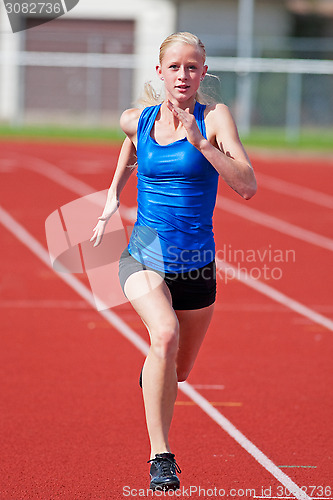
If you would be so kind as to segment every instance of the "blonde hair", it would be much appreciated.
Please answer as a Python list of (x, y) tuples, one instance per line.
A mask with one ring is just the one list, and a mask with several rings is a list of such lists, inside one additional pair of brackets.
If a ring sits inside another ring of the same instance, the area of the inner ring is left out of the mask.
[[(206, 52), (205, 47), (201, 40), (194, 34), (187, 32), (177, 32), (168, 36), (161, 44), (159, 52), (159, 62), (161, 66), (167, 49), (172, 45), (178, 43), (187, 44), (191, 45), (199, 50), (203, 57), (203, 63), (205, 63), (206, 57)], [(144, 86), (143, 94), (137, 102), (145, 107), (162, 103), (164, 101), (162, 94), (157, 92), (152, 85), (151, 82), (146, 82)], [(215, 103), (215, 100), (206, 95), (199, 89), (196, 94), (195, 98), (203, 104), (211, 104)], [(215, 77), (212, 75), (206, 74), (206, 76)]]
[(166, 51), (172, 44), (180, 43), (187, 44), (191, 45), (201, 51), (203, 58), (203, 62), (205, 62), (206, 56), (206, 52), (205, 47), (201, 40), (195, 35), (191, 33), (187, 32), (178, 32), (170, 35), (163, 41), (160, 47), (159, 56), (159, 61), (161, 65)]

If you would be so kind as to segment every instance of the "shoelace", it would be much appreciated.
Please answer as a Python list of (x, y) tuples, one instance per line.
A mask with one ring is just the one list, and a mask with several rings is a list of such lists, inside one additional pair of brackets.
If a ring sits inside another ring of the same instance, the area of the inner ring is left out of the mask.
[(168, 457), (155, 457), (154, 459), (150, 459), (147, 463), (155, 462), (156, 461), (160, 464), (162, 471), (163, 475), (167, 475), (169, 474), (170, 466), (167, 462), (168, 462), (175, 468), (176, 472), (181, 473), (181, 470), (174, 458), (172, 459)]

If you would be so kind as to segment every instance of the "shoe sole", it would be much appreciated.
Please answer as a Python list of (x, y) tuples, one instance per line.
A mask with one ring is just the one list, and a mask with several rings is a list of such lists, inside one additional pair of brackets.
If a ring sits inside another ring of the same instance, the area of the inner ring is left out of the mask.
[(159, 491), (176, 490), (180, 488), (180, 482), (177, 482), (173, 481), (157, 484), (156, 484), (152, 481), (150, 484), (150, 489), (154, 491), (159, 490)]

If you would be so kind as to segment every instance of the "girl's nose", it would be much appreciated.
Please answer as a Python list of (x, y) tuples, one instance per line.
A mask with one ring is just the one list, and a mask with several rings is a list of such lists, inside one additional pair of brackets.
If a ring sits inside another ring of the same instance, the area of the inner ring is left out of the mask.
[(178, 78), (181, 79), (185, 79), (186, 77), (186, 73), (185, 68), (180, 68), (179, 71)]

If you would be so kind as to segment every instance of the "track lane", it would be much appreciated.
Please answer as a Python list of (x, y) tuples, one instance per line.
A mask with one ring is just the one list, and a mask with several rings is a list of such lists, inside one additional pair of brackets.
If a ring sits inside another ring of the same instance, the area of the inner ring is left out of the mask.
[[(238, 230), (238, 234), (231, 229), (227, 231), (227, 235), (231, 234), (234, 236), (241, 235), (241, 243), (238, 247), (229, 242), (228, 245), (224, 240), (222, 244), (217, 244), (217, 253), (218, 257), (228, 261), (231, 265), (235, 265), (239, 268), (248, 272), (252, 276), (256, 278), (264, 276), (264, 278), (270, 280), (275, 285), (281, 285), (285, 264), (293, 265), (293, 271), (297, 273), (301, 278), (304, 273), (299, 272), (299, 266), (295, 266), (296, 259), (305, 255), (303, 251), (301, 255), (292, 244), (287, 248), (282, 248), (281, 245), (270, 242), (268, 246), (265, 241), (261, 249), (257, 247), (256, 242), (246, 250), (245, 255), (240, 263), (238, 257), (240, 250), (248, 244), (248, 227), (246, 226), (245, 231), (247, 236), (245, 242), (243, 237), (244, 231), (240, 220), (237, 223)], [(64, 172), (49, 162), (45, 161), (41, 161), (28, 156), (25, 165), (26, 168), (33, 169), (36, 173), (44, 175), (80, 195), (84, 195), (94, 191), (93, 187)], [(324, 276), (317, 272), (311, 278), (311, 291), (313, 292), (314, 281), (318, 283), (319, 297), (322, 289), (321, 283), (326, 280), (326, 272)], [(309, 262), (314, 262), (311, 258), (311, 252), (312, 240), (315, 244), (315, 235), (311, 235), (310, 242), (310, 251), (307, 252), (305, 266), (308, 266)], [(215, 226), (220, 228), (226, 218), (215, 215)], [(252, 209), (250, 205), (246, 211), (246, 206), (238, 201), (237, 204), (243, 212), (251, 214)], [(275, 253), (281, 253), (282, 263), (278, 258), (278, 265), (276, 265)], [(256, 252), (255, 261), (247, 255), (250, 252)], [(279, 240), (279, 234), (273, 236), (273, 242)], [(228, 204), (228, 199), (222, 200), (222, 205)], [(328, 287), (333, 288), (332, 280), (328, 282)], [(274, 222), (272, 222), (272, 231), (275, 232)], [(131, 188), (134, 192), (133, 176)], [(291, 282), (297, 285), (297, 278)], [(292, 231), (287, 234), (292, 237)], [(234, 254), (238, 254), (234, 260)], [(235, 214), (237, 219), (239, 214)], [(224, 257), (226, 253), (229, 257)], [(289, 276), (294, 276), (291, 272)], [(247, 219), (244, 223), (248, 224)], [(320, 309), (324, 306), (319, 305)], [(233, 214), (230, 215), (232, 220)], [(318, 258), (317, 252), (315, 257)], [(326, 271), (324, 267), (322, 271)], [(309, 274), (307, 277), (309, 281)]]
[[(84, 309), (72, 307), (57, 309), (40, 308), (30, 309), (6, 308), (1, 311), (2, 317), (0, 363), (2, 395), (2, 452), (0, 490), (0, 499), (67, 498), (104, 498), (121, 497), (115, 483), (117, 479), (124, 485), (128, 471), (128, 464), (123, 450), (132, 450), (132, 425), (137, 429), (136, 450), (139, 464), (145, 464), (146, 434), (140, 393), (135, 383), (128, 384), (128, 377), (135, 381), (142, 362), (142, 356), (132, 349), (130, 353), (131, 362), (126, 364), (129, 354), (128, 342), (94, 311), (86, 305)], [(5, 232), (6, 244), (2, 257), (2, 283), (1, 298), (40, 300), (45, 297), (73, 301), (77, 299), (76, 294), (40, 262), (12, 236)], [(4, 285), (4, 276), (15, 282), (15, 289)], [(13, 254), (17, 257), (15, 268), (11, 269)], [(127, 417), (133, 408), (137, 408), (130, 421)], [(126, 398), (119, 397), (119, 393), (126, 393)], [(115, 357), (115, 340), (117, 352)]]
[(333, 209), (333, 196), (313, 189), (295, 184), (288, 181), (279, 179), (270, 175), (256, 172), (257, 177), (260, 185), (270, 190), (284, 195), (288, 195), (293, 198), (298, 198), (307, 202), (321, 206), (329, 209)]
[[(255, 472), (256, 468), (251, 466), (249, 463), (243, 470), (244, 455), (240, 454), (242, 458), (240, 463), (231, 457), (228, 456), (233, 454), (231, 453), (227, 453), (223, 451), (221, 459), (218, 463), (219, 463), (218, 471), (223, 470), (219, 467), (223, 465), (227, 468), (229, 476), (233, 478), (233, 481), (237, 481), (236, 479), (237, 473), (236, 475), (234, 467), (237, 463), (237, 467), (241, 466), (243, 471), (244, 469), (248, 474), (245, 475), (248, 477), (252, 477), (256, 474)], [(228, 285), (228, 295), (226, 296), (224, 291), (224, 299), (228, 298), (227, 303), (229, 299), (229, 293), (231, 292), (231, 288), (235, 290), (235, 294), (234, 298), (230, 295), (231, 300), (231, 304), (234, 304), (235, 302), (240, 303), (245, 305), (248, 304), (249, 299), (249, 295), (248, 291), (243, 293), (243, 287), (236, 283), (232, 283)], [(217, 350), (215, 351), (215, 357), (209, 357), (209, 360), (203, 360), (203, 371), (205, 366), (209, 368), (209, 376), (212, 373), (220, 373), (221, 368), (221, 364), (224, 360), (224, 358), (219, 358), (216, 353), (220, 352), (221, 348), (221, 343), (216, 346)], [(247, 328), (244, 326), (248, 324), (247, 318), (249, 314), (245, 312), (245, 315), (241, 318), (237, 314), (237, 321), (235, 320), (235, 327), (230, 330), (230, 337), (234, 337), (232, 341), (239, 345), (238, 343), (239, 339), (244, 341), (243, 337), (239, 338), (236, 333), (237, 329), (240, 329), (240, 325), (248, 332)], [(222, 324), (228, 323), (233, 316), (234, 318), (234, 314), (231, 310), (231, 314), (226, 316), (225, 310), (223, 316), (223, 322), (220, 316), (217, 317), (218, 321), (216, 327), (214, 327), (214, 332), (218, 331)], [(249, 394), (250, 403), (254, 404), (253, 403), (252, 398), (250, 398), (251, 388), (253, 393), (253, 389), (250, 384), (246, 384), (246, 368), (249, 366), (246, 361), (244, 368), (243, 377), (240, 381), (243, 388), (250, 391)], [(260, 421), (262, 431), (265, 436), (268, 436), (268, 443), (271, 435), (272, 428), (270, 427), (269, 422), (264, 424)], [(270, 329), (271, 325), (272, 317), (271, 315), (267, 315), (267, 317), (264, 322), (264, 323), (261, 327), (262, 331), (265, 331), (265, 327)], [(226, 448), (229, 452), (234, 451), (234, 447), (229, 443), (225, 443), (219, 440), (219, 447), (227, 444)], [(229, 382), (236, 376), (238, 371), (238, 366), (235, 373), (235, 367), (230, 366), (230, 378)], [(266, 303), (261, 296), (259, 299), (258, 296), (253, 297), (251, 293), (252, 300), (257, 303)], [(272, 355), (275, 353), (271, 353), (272, 357), (270, 358), (274, 366), (279, 366), (278, 360)], [(176, 410), (180, 412), (187, 411), (187, 414), (191, 413), (188, 407), (185, 411), (185, 407), (178, 406)], [(242, 412), (242, 416), (241, 421), (245, 426), (248, 421), (248, 415), (244, 415)], [(274, 405), (270, 397), (265, 401), (267, 401), (267, 408), (274, 408), (270, 404)], [(239, 472), (238, 475), (238, 484), (246, 485), (247, 480), (244, 480), (244, 478), (239, 479)], [(214, 432), (211, 433), (211, 429), (207, 432), (208, 436), (212, 438), (212, 441), (208, 441), (214, 443)], [(281, 415), (278, 417), (277, 428), (281, 428), (280, 417), (284, 416), (286, 415)], [(256, 425), (249, 425), (249, 431), (253, 432), (256, 428)], [(269, 447), (275, 448), (277, 445), (274, 440), (273, 442), (271, 442)], [(217, 357), (216, 361), (213, 361), (213, 367), (216, 362), (216, 371), (213, 370), (211, 360), (213, 360)], [(211, 457), (208, 453), (204, 455), (205, 459), (207, 457), (211, 464)], [(223, 477), (223, 483), (228, 484), (229, 481), (228, 478)], [(59, 199), (57, 198), (58, 192), (57, 194), (57, 189), (54, 185), (55, 194), (54, 192), (55, 199)], [(197, 424), (195, 428), (201, 429), (202, 431), (202, 427), (198, 425), (198, 420), (194, 419)], [(295, 336), (297, 336), (298, 327), (301, 326), (302, 331), (304, 325), (299, 325), (295, 329), (296, 331)], [(179, 435), (183, 432), (184, 433), (185, 431), (182, 425), (179, 427), (181, 427)], [(211, 473), (211, 467), (207, 467), (207, 474)], [(188, 430), (186, 434), (190, 439), (191, 434)], [(266, 484), (271, 484), (271, 481), (268, 477)], [(195, 447), (192, 443), (191, 448), (195, 453)], [(134, 324), (136, 323), (136, 319), (133, 317), (131, 317)], [(289, 434), (286, 432), (286, 441), (288, 441)], [(284, 343), (286, 338), (282, 337), (281, 342)], [(220, 478), (221, 471), (215, 475)], [(296, 338), (295, 343), (296, 347), (299, 341)], [(231, 409), (228, 409), (225, 411), (230, 412), (235, 411)], [(142, 481), (140, 478), (140, 482), (146, 484), (146, 480)], [(37, 221), (32, 222), (31, 220), (33, 226), (35, 226)], [(266, 439), (263, 439), (263, 444), (266, 445)], [(288, 399), (284, 404), (288, 405), (289, 401)], [(259, 441), (261, 439), (262, 433), (258, 437)], [(308, 437), (305, 441), (305, 443), (308, 443), (309, 439)], [(311, 471), (312, 477), (314, 477), (314, 471)], [(305, 349), (303, 354), (307, 354), (307, 350)], [(288, 354), (288, 359), (290, 359), (291, 353)], [(205, 371), (199, 373), (201, 378), (202, 373), (205, 373)], [(239, 457), (239, 448), (236, 454)], [(273, 378), (274, 382), (273, 387), (275, 387), (275, 383), (274, 376)], [(201, 359), (201, 356), (204, 356), (204, 352), (203, 352), (199, 359)], [(144, 468), (144, 474), (146, 474), (146, 468)], [(263, 400), (260, 400), (260, 403), (263, 404)], [(296, 401), (298, 401), (297, 394), (296, 395)], [(288, 320), (286, 324), (289, 324), (289, 318)], [(295, 362), (297, 361), (297, 358), (294, 358)], [(299, 474), (299, 471), (296, 471), (296, 474)], [(20, 218), (23, 214), (21, 211)], [(50, 192), (47, 188), (46, 192)], [(268, 300), (266, 304), (270, 304)], [(278, 317), (282, 316), (279, 313)], [(181, 453), (181, 446), (179, 451)], [(233, 394), (232, 390), (230, 394)], [(292, 411), (291, 413), (291, 419), (292, 417)], [(299, 434), (303, 434), (300, 431)], [(281, 450), (283, 447), (281, 444)], [(216, 451), (222, 451), (220, 449)], [(246, 458), (244, 462), (247, 462)], [(35, 184), (36, 181), (32, 182)], [(253, 324), (252, 320), (250, 323)], [(323, 365), (325, 366), (326, 361)], [(101, 187), (102, 189), (105, 185)], [(59, 193), (61, 191), (59, 188)], [(8, 199), (10, 202), (10, 197)], [(276, 384), (278, 387), (278, 382)], [(257, 426), (259, 424), (256, 422)], [(240, 427), (243, 429), (245, 427)], [(310, 441), (310, 445), (311, 443), (313, 441)], [(318, 477), (323, 477), (322, 475)], [(257, 480), (256, 483), (259, 484)], [(33, 230), (38, 232), (35, 229)], [(143, 330), (140, 331), (143, 333)], [(194, 413), (197, 415), (197, 412)], [(207, 444), (204, 445), (207, 447)], [(65, 197), (67, 197), (67, 193)], [(287, 312), (287, 316), (289, 316), (288, 314)], [(228, 383), (228, 387), (230, 387), (229, 385)], [(200, 415), (198, 418), (200, 419)], [(282, 327), (283, 330), (283, 324)], [(208, 342), (207, 345), (208, 348)], [(216, 441), (216, 435), (215, 438)], [(218, 453), (215, 454), (218, 455)], [(227, 460), (227, 462), (224, 461)], [(292, 472), (295, 473), (295, 471)], [(250, 329), (250, 324), (249, 327)], [(287, 333), (289, 332), (284, 332)], [(213, 351), (214, 353), (214, 348)], [(323, 372), (326, 373), (328, 372)], [(194, 377), (194, 372), (193, 375)], [(224, 413), (224, 408), (223, 411)], [(206, 429), (206, 424), (205, 427)], [(175, 431), (176, 433), (176, 428)], [(266, 429), (266, 434), (265, 432)], [(236, 449), (237, 451), (237, 446)], [(47, 183), (46, 186), (47, 187)]]
[[(204, 398), (188, 384), (186, 383), (180, 385), (180, 390), (189, 396), (194, 401), (219, 425), (232, 437), (269, 472), (286, 488), (297, 498), (301, 500), (305, 500), (309, 498), (299, 487), (254, 445), (241, 433), (222, 415), (209, 404), (205, 398)], [(41, 245), (19, 224), (4, 210), (0, 209), (0, 221), (9, 230), (38, 257), (46, 264), (50, 266), (48, 255)], [(147, 350), (147, 345), (143, 346), (141, 341), (137, 334), (130, 331), (127, 334), (128, 327), (111, 311), (101, 311), (99, 314), (104, 317), (122, 333), (141, 350), (146, 354)], [(85, 299), (89, 304), (93, 305), (93, 298), (87, 289), (77, 280), (72, 276), (65, 273), (59, 276)]]
[[(262, 228), (254, 223), (243, 220), (234, 215), (217, 213), (214, 218), (217, 257), (225, 260), (233, 266), (246, 273), (250, 277), (263, 281), (278, 291), (327, 316), (332, 319), (331, 297), (333, 293), (333, 280), (331, 275), (328, 271), (331, 255), (329, 251), (316, 247), (293, 238), (281, 235), (272, 228)], [(219, 275), (222, 287), (229, 282), (229, 278)]]
[(306, 153), (299, 155), (295, 152), (286, 153), (280, 157), (278, 155), (274, 156), (274, 153), (269, 155), (252, 153), (251, 157), (256, 172), (263, 173), (306, 188), (310, 188), (327, 194), (332, 195), (331, 183), (333, 163), (333, 149), (332, 152), (324, 157), (313, 155), (309, 155)]

